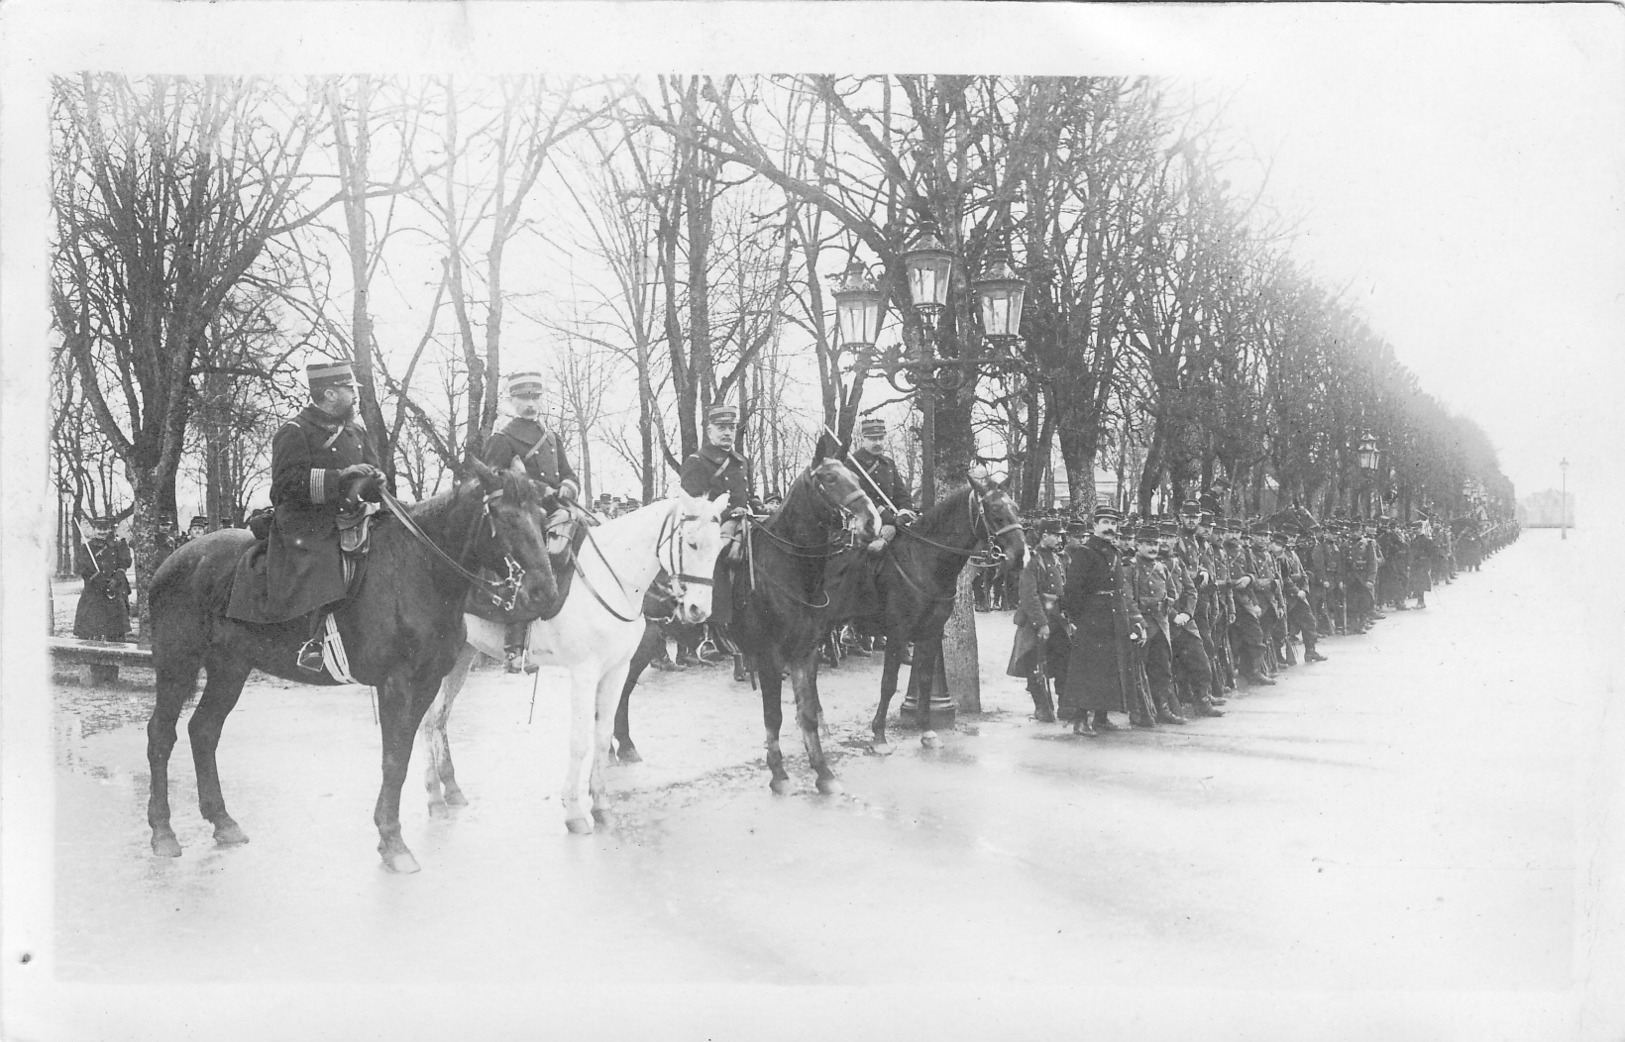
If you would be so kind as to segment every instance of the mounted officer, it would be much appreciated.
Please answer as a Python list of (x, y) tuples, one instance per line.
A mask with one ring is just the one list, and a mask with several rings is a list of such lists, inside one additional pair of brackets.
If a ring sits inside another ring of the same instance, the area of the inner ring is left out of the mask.
[(306, 376), (312, 403), (275, 433), (272, 448), (271, 521), (264, 545), (263, 585), (245, 580), (245, 568), (240, 565), (227, 616), (251, 623), (280, 623), (308, 616), (309, 636), (297, 655), (297, 666), (313, 673), (322, 671), (321, 630), (328, 609), (348, 596), (348, 578), (339, 541), (339, 517), (359, 510), (359, 499), (378, 500), (383, 476), (379, 454), (370, 434), (354, 421), (356, 396), (353, 370), (349, 362), (309, 364)]
[(888, 426), (883, 418), (868, 417), (861, 422), (856, 448), (851, 455), (851, 460), (864, 473), (859, 477), (867, 492), (879, 494), (872, 496), (881, 513), (882, 527), (878, 538), (870, 543), (869, 550), (879, 553), (896, 537), (897, 526), (910, 524), (918, 517), (913, 509), (913, 495), (902, 478), (894, 459), (883, 450)]
[(128, 542), (115, 535), (113, 517), (98, 517), (88, 521), (91, 532), (88, 538), (82, 533), (75, 551), (75, 566), (83, 584), (75, 614), (73, 632), (76, 637), (95, 640), (124, 641), (130, 630), (128, 598), (131, 590), (126, 571), (134, 562)]
[(714, 596), (711, 621), (725, 627), (731, 620), (733, 566), (743, 558), (744, 518), (755, 507), (749, 458), (735, 450), (738, 409), (718, 403), (707, 410), (701, 448), (684, 461), (679, 483), (686, 495), (713, 498), (724, 493), (728, 495), (729, 508), (724, 517), (722, 532), (725, 549), (719, 557), (715, 577), (717, 592), (729, 591), (728, 595)]
[[(558, 553), (571, 545), (575, 526), (583, 512), (579, 506), (580, 486), (558, 436), (540, 423), (544, 377), (537, 371), (511, 373), (505, 380), (507, 401), (514, 418), (487, 439), (481, 457), (482, 462), (496, 469), (521, 469), (531, 479), (542, 483), (549, 493), (544, 501), (554, 508), (546, 519), (549, 552)], [(509, 673), (521, 673), (525, 659), (529, 623), (507, 621), (505, 633), (506, 668)]]

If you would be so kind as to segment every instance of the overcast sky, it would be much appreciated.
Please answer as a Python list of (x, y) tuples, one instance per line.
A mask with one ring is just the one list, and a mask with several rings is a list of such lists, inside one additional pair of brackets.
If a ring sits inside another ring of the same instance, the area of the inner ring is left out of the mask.
[(1608, 6), (1442, 5), (1413, 8), (1324, 9), (1265, 12), (1275, 31), (1241, 42), (1218, 82), (1230, 99), (1226, 121), (1271, 163), (1267, 194), (1277, 207), (1300, 218), (1295, 252), (1365, 312), (1432, 394), (1481, 422), (1521, 495), (1559, 483), (1558, 460), (1570, 459), (1570, 490), (1595, 487), (1619, 455), (1620, 357), (1625, 317), (1625, 226), (1621, 214), (1625, 98), (1619, 9)]
[[(1617, 418), (1625, 330), (1625, 18), (1614, 5), (629, 4), (594, 8), (565, 3), (78, 5), (7, 2), (8, 81), (39, 93), (47, 71), (91, 67), (134, 71), (312, 72), (465, 69), (479, 74), (505, 71), (997, 71), (1072, 74), (1130, 72), (1177, 75), (1229, 98), (1226, 121), (1236, 136), (1269, 164), (1268, 200), (1299, 220), (1295, 252), (1328, 286), (1345, 289), (1419, 377), (1449, 407), (1475, 417), (1491, 436), (1521, 495), (1557, 484), (1560, 457), (1571, 460), (1570, 487), (1594, 505), (1615, 487), (1603, 477), (1622, 456)], [(12, 314), (44, 316), (30, 283), (11, 299)], [(43, 133), (13, 110), (6, 158), (16, 161), (20, 139), (15, 129)], [(9, 177), (40, 176), (42, 155), (20, 147), (24, 162)]]

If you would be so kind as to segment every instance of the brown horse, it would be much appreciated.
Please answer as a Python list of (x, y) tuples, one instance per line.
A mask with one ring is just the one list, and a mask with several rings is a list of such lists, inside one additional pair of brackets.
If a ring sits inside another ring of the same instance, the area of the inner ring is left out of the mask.
[[(832, 618), (837, 623), (851, 621), (863, 632), (886, 635), (886, 644), (879, 705), (872, 723), (875, 753), (890, 753), (885, 731), (887, 712), (895, 690), (904, 647), (911, 641), (915, 646), (909, 686), (922, 698), (930, 698), (934, 671), (940, 671), (943, 629), (953, 607), (958, 575), (977, 551), (1007, 567), (1019, 566), (1026, 548), (1017, 507), (1001, 486), (975, 475), (969, 485), (944, 497), (924, 512), (914, 524), (902, 529), (875, 564), (856, 554), (841, 562), (840, 578), (831, 580)], [(872, 586), (862, 572), (874, 567)]]
[[(557, 599), (557, 586), (545, 549), (543, 492), (535, 482), (472, 462), (475, 479), (405, 510), (422, 537), (403, 522), (379, 513), (367, 559), (353, 594), (334, 614), (354, 679), (376, 688), (383, 750), (382, 783), (374, 813), (383, 863), (392, 871), (415, 872), (419, 866), (400, 837), (399, 801), (417, 727), (464, 643), (464, 598), (471, 585), (501, 586), (473, 574), (482, 568), (517, 577), (514, 610), (535, 616)], [(245, 843), (248, 837), (225, 810), (215, 756), (222, 729), (252, 669), (307, 683), (336, 684), (326, 675), (302, 671), (295, 658), (309, 631), (303, 619), (268, 625), (247, 624), (224, 615), (238, 560), (255, 541), (247, 530), (222, 530), (190, 542), (173, 553), (155, 573), (150, 595), (157, 701), (147, 729), (151, 785), (148, 815), (155, 855), (174, 857), (182, 852), (170, 824), (167, 771), (181, 708), (195, 691), (200, 668), (208, 680), (187, 726), (196, 768), (200, 811), (222, 846)]]

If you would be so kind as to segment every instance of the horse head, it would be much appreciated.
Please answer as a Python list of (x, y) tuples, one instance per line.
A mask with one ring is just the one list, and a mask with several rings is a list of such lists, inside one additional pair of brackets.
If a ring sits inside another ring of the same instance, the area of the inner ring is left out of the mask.
[(475, 555), (477, 565), (517, 583), (513, 607), (519, 613), (544, 611), (558, 600), (558, 587), (546, 549), (544, 488), (527, 477), (491, 468), (477, 459), (470, 459), (469, 466), (484, 495), (484, 515), (490, 523), (478, 527), (490, 537), (477, 541)]
[(814, 462), (807, 472), (807, 479), (823, 498), (838, 511), (850, 517), (859, 530), (856, 534), (865, 542), (874, 538), (879, 534), (882, 522), (878, 509), (852, 469), (836, 458), (822, 458)]
[(713, 579), (717, 559), (725, 546), (721, 520), (728, 509), (728, 493), (720, 493), (713, 499), (679, 493), (670, 535), (664, 535), (657, 553), (664, 568), (671, 578), (672, 593), (676, 601), (675, 620), (687, 624), (699, 624), (708, 619), (712, 611)]
[(980, 525), (989, 545), (989, 563), (1008, 562), (1008, 567), (1017, 567), (1021, 564), (1027, 548), (1018, 509), (1003, 485), (989, 477), (984, 467), (977, 466), (971, 468), (968, 476), (975, 499), (980, 505)]

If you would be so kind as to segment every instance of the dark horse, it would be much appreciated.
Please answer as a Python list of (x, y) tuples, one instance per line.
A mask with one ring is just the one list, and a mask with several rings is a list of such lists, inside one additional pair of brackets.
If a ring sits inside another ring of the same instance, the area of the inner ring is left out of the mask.
[[(483, 568), (507, 575), (510, 561), (522, 570), (514, 605), (519, 612), (541, 612), (557, 598), (557, 587), (546, 553), (541, 489), (528, 479), (473, 463), (475, 479), (405, 510), (429, 542), (419, 538), (404, 524), (380, 512), (370, 539), (372, 544), (352, 598), (334, 613), (354, 678), (377, 689), (383, 778), (373, 817), (380, 833), (379, 852), (390, 870), (413, 873), (419, 866), (401, 839), (399, 803), (416, 729), (465, 641), (463, 611), (472, 571)], [(327, 675), (304, 672), (296, 666), (296, 652), (309, 634), (304, 619), (262, 626), (227, 618), (224, 613), (238, 560), (255, 539), (245, 530), (223, 530), (188, 543), (170, 556), (155, 574), (150, 594), (157, 701), (147, 730), (151, 785), (148, 815), (154, 854), (175, 857), (182, 851), (170, 824), (167, 770), (181, 708), (195, 691), (200, 668), (208, 673), (203, 693), (188, 723), (202, 816), (213, 824), (216, 841), (226, 846), (248, 841), (223, 802), (215, 755), (226, 716), (233, 710), (251, 669), (306, 683), (335, 684)]]
[[(878, 512), (849, 467), (834, 459), (818, 460), (793, 483), (780, 507), (763, 521), (748, 525), (744, 558), (736, 567), (732, 620), (725, 633), (744, 655), (760, 682), (771, 790), (780, 794), (789, 790), (779, 736), (782, 723), (782, 684), (787, 666), (795, 695), (798, 722), (820, 793), (837, 793), (840, 787), (824, 756), (818, 731), (821, 709), (816, 683), (816, 654), (827, 626), (824, 575), (827, 562), (845, 545), (844, 532), (849, 517), (860, 519), (862, 538), (871, 538), (881, 525)], [(617, 757), (624, 763), (640, 760), (630, 737), (628, 714), (630, 695), (638, 677), (659, 650), (658, 624), (651, 621), (632, 661), (616, 715), (614, 732)]]
[(941, 669), (942, 632), (953, 607), (958, 576), (974, 552), (983, 549), (987, 557), (1011, 567), (1019, 565), (1026, 548), (1018, 510), (1001, 486), (974, 474), (969, 485), (946, 496), (924, 512), (914, 524), (902, 529), (883, 553), (870, 582), (864, 571), (876, 567), (857, 553), (842, 562), (841, 575), (830, 583), (834, 620), (851, 621), (862, 631), (887, 637), (879, 705), (872, 726), (876, 753), (890, 752), (884, 732), (889, 705), (895, 693), (902, 653), (908, 641), (915, 644), (910, 682), (918, 697), (929, 698), (935, 671)]

